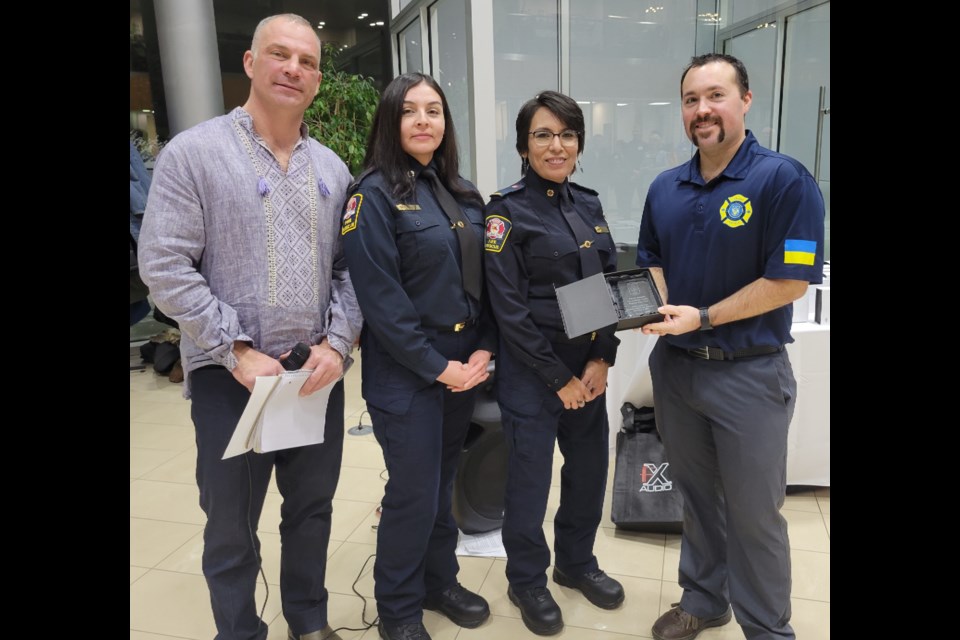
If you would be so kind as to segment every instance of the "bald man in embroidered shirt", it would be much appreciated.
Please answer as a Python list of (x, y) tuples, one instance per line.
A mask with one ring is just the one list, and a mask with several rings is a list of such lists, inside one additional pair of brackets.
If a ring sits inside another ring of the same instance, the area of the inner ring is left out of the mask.
[[(226, 115), (210, 119), (172, 138), (158, 158), (140, 239), (140, 270), (158, 308), (179, 323), (185, 376), (184, 396), (190, 398), (198, 451), (197, 472), (201, 506), (208, 517), (204, 533), (203, 571), (209, 587), (218, 640), (266, 640), (268, 626), (260, 619), (254, 596), (259, 566), (257, 527), (272, 470), (282, 497), (280, 597), (290, 640), (337, 639), (328, 625), (325, 573), (332, 507), (342, 457), (344, 396), (342, 377), (363, 322), (342, 253), (339, 216), (351, 175), (341, 158), (309, 136), (302, 117), (321, 85), (320, 42), (310, 24), (300, 16), (285, 14), (263, 19), (242, 62), (252, 85), (247, 102)], [(312, 345), (304, 369), (314, 369), (299, 392), (305, 396), (332, 384), (325, 419), (324, 441), (320, 444), (221, 459), (258, 376), (282, 374), (281, 360), (299, 341)]]

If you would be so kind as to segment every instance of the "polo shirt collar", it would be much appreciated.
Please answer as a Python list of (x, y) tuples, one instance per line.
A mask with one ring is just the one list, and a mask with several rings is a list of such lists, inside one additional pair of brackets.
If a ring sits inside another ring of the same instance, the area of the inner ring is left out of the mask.
[[(748, 129), (744, 140), (729, 163), (719, 175), (729, 179), (742, 179), (746, 177), (750, 165), (759, 145), (752, 131)], [(700, 154), (699, 149), (695, 155), (687, 164), (685, 171), (680, 171), (676, 180), (683, 182), (691, 182), (701, 185), (705, 185), (699, 168), (700, 162)]]

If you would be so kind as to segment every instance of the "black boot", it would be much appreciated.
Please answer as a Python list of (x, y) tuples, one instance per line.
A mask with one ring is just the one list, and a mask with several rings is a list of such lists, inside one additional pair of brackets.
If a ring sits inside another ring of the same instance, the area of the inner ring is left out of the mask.
[(484, 622), (490, 616), (490, 610), (488, 604), (484, 598), (468, 590), (458, 583), (458, 584), (444, 591), (425, 597), (423, 604), (423, 609), (440, 612), (460, 627), (475, 628)]
[(537, 587), (516, 593), (511, 585), (508, 589), (508, 596), (511, 602), (520, 608), (523, 622), (533, 633), (540, 635), (553, 635), (559, 633), (563, 628), (562, 612), (550, 593), (545, 587)]
[(410, 623), (402, 624), (386, 623), (381, 620), (378, 624), (378, 630), (381, 640), (432, 640), (422, 623)]

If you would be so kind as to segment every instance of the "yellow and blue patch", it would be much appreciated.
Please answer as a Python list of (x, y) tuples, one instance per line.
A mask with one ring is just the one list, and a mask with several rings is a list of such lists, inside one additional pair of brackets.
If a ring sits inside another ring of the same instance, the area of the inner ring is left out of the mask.
[(362, 194), (354, 194), (346, 204), (342, 220), (341, 236), (351, 231), (356, 229), (359, 217), (360, 209), (363, 197)]
[(814, 265), (816, 255), (817, 241), (794, 239), (786, 239), (784, 246), (784, 264)]
[(512, 224), (510, 220), (497, 215), (492, 215), (486, 217), (485, 236), (485, 243), (484, 247), (486, 251), (498, 253), (502, 251), (508, 236), (512, 228)]
[(748, 198), (740, 194), (729, 196), (720, 208), (720, 213), (721, 221), (727, 226), (733, 228), (744, 226), (750, 219), (752, 215), (752, 204)]

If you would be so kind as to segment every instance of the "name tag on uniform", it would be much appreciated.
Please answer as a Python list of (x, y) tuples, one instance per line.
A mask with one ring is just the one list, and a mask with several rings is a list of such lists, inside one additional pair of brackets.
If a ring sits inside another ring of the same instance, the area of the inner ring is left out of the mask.
[(414, 211), (421, 210), (421, 206), (416, 204), (397, 204), (396, 206), (397, 210), (402, 211)]

